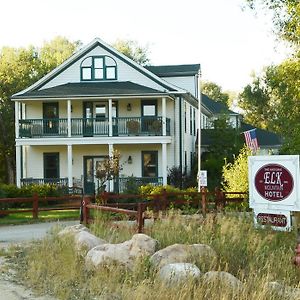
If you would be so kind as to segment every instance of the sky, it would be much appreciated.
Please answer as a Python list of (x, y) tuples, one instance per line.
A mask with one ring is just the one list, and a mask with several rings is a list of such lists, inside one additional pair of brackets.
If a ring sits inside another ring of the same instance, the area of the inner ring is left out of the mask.
[(149, 1), (135, 0), (32, 0), (4, 0), (1, 4), (0, 33), (0, 48), (7, 46), (13, 47), (42, 46), (43, 42), (48, 41), (59, 35), (67, 38), (72, 41), (81, 40), (85, 45), (97, 37), (108, 43), (112, 43), (118, 39), (136, 40), (140, 46), (148, 46), (151, 65), (163, 65), (200, 63), (201, 67), (203, 80), (213, 81), (219, 85), (225, 90), (241, 91), (243, 87), (251, 82), (251, 74), (260, 72), (264, 66), (281, 62), (286, 56), (288, 52), (284, 46), (278, 42), (272, 32), (271, 17), (261, 14), (256, 15), (248, 9), (242, 11), (243, 0), (153, 0)]

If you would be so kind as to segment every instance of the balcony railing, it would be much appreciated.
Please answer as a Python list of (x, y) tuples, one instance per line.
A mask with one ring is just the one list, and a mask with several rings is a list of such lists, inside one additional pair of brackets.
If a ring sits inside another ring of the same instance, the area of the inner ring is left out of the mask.
[[(121, 117), (112, 119), (112, 136), (149, 136), (154, 135), (159, 136), (163, 136), (163, 122), (162, 117)], [(56, 137), (68, 137), (68, 120), (65, 118), (61, 119), (33, 119), (19, 120), (19, 136), (22, 138)], [(88, 137), (95, 136), (109, 136), (109, 118), (71, 118), (71, 137), (78, 136)], [(170, 119), (166, 117), (166, 135), (170, 136)]]

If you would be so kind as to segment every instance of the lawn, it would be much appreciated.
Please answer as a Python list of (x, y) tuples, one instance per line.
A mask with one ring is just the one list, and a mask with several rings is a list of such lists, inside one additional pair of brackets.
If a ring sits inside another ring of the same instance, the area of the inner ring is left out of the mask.
[(0, 225), (25, 224), (43, 222), (50, 221), (79, 219), (79, 209), (75, 209), (77, 210), (63, 210), (43, 211), (39, 212), (38, 217), (38, 219), (33, 219), (32, 214), (32, 212), (27, 212), (13, 213), (6, 216), (0, 218)]

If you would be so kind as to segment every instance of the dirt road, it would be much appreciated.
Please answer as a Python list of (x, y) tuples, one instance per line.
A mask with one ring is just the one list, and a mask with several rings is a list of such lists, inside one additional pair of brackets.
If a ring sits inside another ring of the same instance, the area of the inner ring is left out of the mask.
[[(57, 225), (68, 226), (78, 224), (80, 223), (77, 221), (65, 221), (63, 222), (59, 222), (43, 223), (26, 225), (4, 226), (0, 226), (0, 250), (3, 250), (13, 244), (20, 244), (43, 238), (52, 227)], [(10, 269), (6, 262), (5, 258), (0, 256), (0, 300), (58, 300), (48, 296), (42, 296), (38, 297), (34, 295), (32, 291), (28, 289), (21, 285), (17, 284), (13, 281), (13, 277), (14, 271)]]

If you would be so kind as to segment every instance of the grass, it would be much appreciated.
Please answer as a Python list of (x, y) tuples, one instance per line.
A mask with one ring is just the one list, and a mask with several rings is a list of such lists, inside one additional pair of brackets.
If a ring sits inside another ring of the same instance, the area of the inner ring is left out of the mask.
[[(209, 288), (202, 282), (187, 282), (179, 287), (167, 287), (157, 279), (156, 272), (151, 266), (147, 257), (138, 261), (133, 271), (129, 271), (118, 265), (104, 267), (100, 270), (86, 271), (84, 261), (85, 252), (76, 252), (71, 238), (57, 239), (57, 229), (50, 234), (43, 240), (38, 242), (16, 254), (15, 260), (18, 267), (18, 277), (36, 291), (42, 294), (49, 293), (60, 299), (98, 299), (102, 297), (110, 299), (213, 299), (231, 300), (236, 299), (254, 300), (286, 299), (281, 295), (271, 294), (266, 287), (267, 283), (271, 281), (278, 281), (293, 287), (299, 287), (300, 273), (292, 264), (291, 260), (294, 256), (295, 240), (295, 233), (254, 229), (252, 218), (246, 215), (240, 216), (218, 216), (208, 215), (205, 220), (195, 219), (188, 219), (173, 211), (167, 218), (159, 219), (151, 225), (146, 228), (146, 233), (159, 241), (160, 249), (175, 243), (189, 244), (198, 243), (207, 244), (214, 248), (219, 257), (216, 266), (198, 265), (201, 271), (216, 270), (228, 271), (237, 277), (244, 283), (243, 288), (238, 295), (233, 294), (232, 290), (219, 287)], [(105, 214), (100, 214), (96, 223), (90, 228), (96, 235), (110, 242), (120, 242), (130, 239), (135, 228), (113, 223)]]
[(45, 211), (43, 211), (39, 212), (38, 219), (33, 219), (32, 214), (32, 212), (27, 212), (13, 213), (6, 216), (0, 218), (0, 226), (3, 225), (7, 225), (26, 224), (42, 222), (51, 221), (61, 220), (72, 219), (79, 219), (79, 211), (77, 208), (77, 210)]

